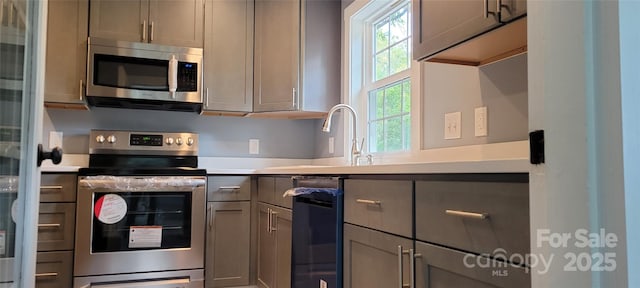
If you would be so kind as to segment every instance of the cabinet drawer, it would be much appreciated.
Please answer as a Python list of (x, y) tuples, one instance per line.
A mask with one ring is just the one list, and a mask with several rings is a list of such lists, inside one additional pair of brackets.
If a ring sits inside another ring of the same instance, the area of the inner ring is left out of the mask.
[(283, 194), (289, 189), (293, 188), (293, 181), (291, 177), (275, 177), (275, 186), (274, 205), (281, 206), (287, 208), (292, 209), (292, 201), (293, 197), (283, 197)]
[(63, 252), (41, 252), (37, 253), (36, 270), (36, 288), (66, 288), (72, 286), (73, 251), (65, 251)]
[(243, 201), (250, 200), (251, 186), (251, 178), (248, 176), (209, 176), (207, 184), (207, 201)]
[(293, 180), (288, 176), (286, 177), (260, 177), (258, 180), (258, 200), (262, 202), (291, 209), (292, 207), (292, 197), (283, 197), (283, 194), (289, 189), (293, 187)]
[(42, 174), (41, 178), (40, 195), (40, 202), (76, 202), (76, 188), (77, 178), (76, 174)]
[[(502, 262), (473, 254), (469, 254), (459, 251), (416, 241), (416, 266), (415, 270), (416, 284), (416, 288), (472, 287), (477, 288), (492, 288), (531, 287), (530, 280), (530, 274), (524, 268)], [(488, 267), (484, 266), (489, 263)]]
[(365, 180), (347, 179), (344, 183), (344, 221), (350, 223), (388, 232), (411, 238), (412, 236), (412, 217), (413, 213), (412, 208), (412, 181), (378, 180)]
[(507, 254), (518, 253), (522, 255), (529, 253), (529, 216), (528, 183), (492, 182), (423, 181), (417, 181), (416, 186), (416, 239), (481, 254), (486, 253), (491, 254), (499, 252), (498, 248), (505, 250)]
[(37, 246), (39, 251), (72, 250), (74, 245), (75, 211), (75, 203), (41, 203), (40, 206), (38, 225), (38, 242)]

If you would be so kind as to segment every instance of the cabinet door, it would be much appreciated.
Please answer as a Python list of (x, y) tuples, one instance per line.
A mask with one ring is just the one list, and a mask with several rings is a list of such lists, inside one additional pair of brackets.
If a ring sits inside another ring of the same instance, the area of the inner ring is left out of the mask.
[[(410, 279), (411, 275), (408, 255), (404, 254), (413, 247), (412, 241), (408, 239), (377, 231), (345, 223), (344, 228), (344, 288), (359, 288), (363, 287), (372, 288), (380, 288), (401, 287), (405, 284), (410, 284)], [(399, 277), (402, 272), (402, 286)], [(399, 249), (404, 252), (399, 255)], [(402, 266), (400, 263), (400, 258), (402, 258)]]
[(292, 236), (292, 211), (288, 209), (274, 208), (272, 212), (272, 225), (276, 228), (274, 232), (276, 236), (275, 242), (276, 260), (275, 264), (276, 270), (275, 283), (274, 287), (281, 288), (291, 288), (291, 254), (292, 246), (291, 242)]
[[(487, 258), (478, 259), (479, 256), (465, 253), (460, 251), (420, 242), (416, 242), (416, 288), (438, 288), (461, 287), (488, 288), (503, 288), (520, 287), (524, 288), (531, 287), (530, 280), (530, 274), (523, 268), (505, 263), (498, 260), (491, 260)], [(488, 263), (490, 267), (481, 268)]]
[(418, 60), (426, 57), (464, 41), (500, 25), (495, 12), (497, 11), (497, 0), (458, 0), (454, 1), (444, 0), (414, 0), (413, 5), (414, 17), (413, 36), (414, 59)]
[(205, 25), (204, 66), (205, 110), (251, 112), (253, 107), (253, 38), (254, 2), (247, 0), (207, 0), (206, 5)]
[(214, 287), (242, 286), (249, 284), (249, 265), (250, 237), (250, 202), (245, 201), (241, 202), (209, 202), (208, 207), (208, 225), (206, 255), (206, 287)]
[(190, 47), (203, 47), (204, 9), (204, 0), (150, 0), (149, 13), (149, 43), (177, 46)]
[(36, 265), (35, 284), (35, 288), (57, 288), (72, 287), (73, 257), (73, 251), (64, 251), (60, 252), (41, 252), (37, 253)]
[(501, 0), (501, 22), (508, 22), (513, 20), (518, 17), (525, 15), (527, 10), (527, 0)]
[(255, 37), (254, 78), (254, 112), (293, 110), (298, 109), (297, 93), (299, 86), (298, 76), (299, 72), (300, 34), (300, 0), (255, 0)]
[(276, 245), (276, 239), (275, 234), (272, 233), (271, 212), (272, 206), (264, 204), (258, 204), (259, 213), (258, 220), (258, 266), (257, 268), (258, 272), (257, 283), (259, 287), (266, 288), (275, 288), (275, 261), (276, 253), (275, 249)]
[(47, 52), (45, 68), (45, 101), (50, 102), (83, 104), (84, 82), (86, 78), (86, 62), (88, 27), (88, 0), (50, 0), (48, 5), (47, 32)]
[(147, 38), (149, 26), (148, 18), (149, 6), (149, 0), (91, 0), (90, 11), (90, 24), (89, 33), (90, 37), (102, 38), (126, 41), (140, 41), (147, 42)]

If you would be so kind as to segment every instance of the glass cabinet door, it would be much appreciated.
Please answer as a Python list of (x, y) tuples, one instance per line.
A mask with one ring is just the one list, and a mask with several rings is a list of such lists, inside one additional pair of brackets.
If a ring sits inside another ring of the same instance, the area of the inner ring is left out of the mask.
[(41, 138), (42, 128), (44, 73), (44, 36), (46, 21), (45, 13), (46, 1), (0, 0), (0, 225), (0, 287), (35, 287), (35, 269), (40, 172), (37, 166), (37, 146)]

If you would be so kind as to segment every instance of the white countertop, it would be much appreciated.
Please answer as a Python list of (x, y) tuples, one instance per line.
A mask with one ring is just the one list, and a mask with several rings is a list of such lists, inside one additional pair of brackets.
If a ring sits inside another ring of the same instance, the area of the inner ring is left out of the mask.
[[(496, 160), (445, 162), (419, 163), (391, 164), (385, 164), (365, 166), (328, 166), (306, 165), (278, 166), (254, 169), (248, 169), (209, 167), (199, 167), (207, 170), (207, 174), (226, 175), (234, 175), (269, 174), (273, 175), (280, 174), (353, 174), (432, 174), (455, 173), (528, 173), (530, 164), (527, 159), (512, 159), (510, 160)], [(42, 167), (42, 172), (56, 173), (71, 172), (77, 172), (79, 168), (85, 166), (71, 165), (46, 165)]]
[(255, 170), (255, 174), (417, 174), (472, 173), (528, 173), (530, 164), (527, 159), (513, 159), (511, 160), (473, 161), (445, 162), (419, 163), (391, 164), (387, 164), (363, 166), (315, 166), (311, 165), (272, 167)]

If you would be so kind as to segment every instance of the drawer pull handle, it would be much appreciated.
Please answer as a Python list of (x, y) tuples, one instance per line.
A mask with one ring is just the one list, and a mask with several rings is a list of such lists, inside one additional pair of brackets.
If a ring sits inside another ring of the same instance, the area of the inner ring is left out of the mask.
[(59, 185), (45, 185), (40, 187), (41, 190), (62, 190), (63, 188), (63, 186)]
[(36, 278), (43, 277), (57, 277), (58, 275), (58, 273), (54, 272), (50, 272), (48, 273), (36, 273), (35, 276)]
[(377, 205), (381, 205), (381, 201), (375, 200), (360, 199), (356, 199), (356, 202), (359, 203), (364, 204)]
[(219, 190), (238, 190), (242, 187), (238, 186), (221, 186), (220, 185)]
[(445, 210), (445, 213), (448, 215), (470, 218), (482, 220), (489, 218), (489, 214), (487, 213), (478, 213), (470, 212), (455, 210)]
[(38, 228), (60, 228), (61, 226), (61, 224), (56, 223), (52, 223), (50, 224), (38, 224)]

